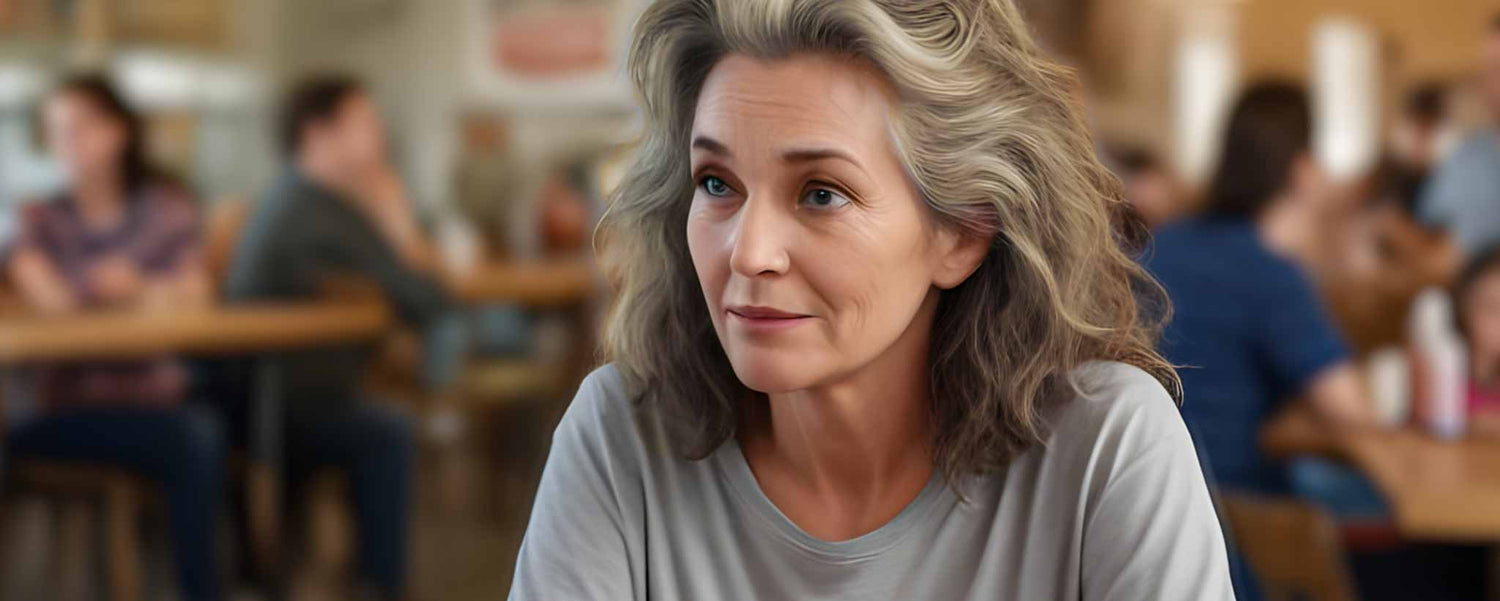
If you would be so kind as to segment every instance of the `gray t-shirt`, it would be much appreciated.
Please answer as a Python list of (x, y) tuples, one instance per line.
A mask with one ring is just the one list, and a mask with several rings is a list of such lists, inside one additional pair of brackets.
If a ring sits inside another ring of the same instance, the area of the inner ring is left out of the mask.
[(1050, 416), (1048, 441), (1014, 461), (1006, 471), (963, 481), (964, 502), (938, 476), (893, 520), (871, 533), (839, 543), (815, 539), (791, 523), (762, 492), (733, 439), (702, 461), (688, 461), (665, 450), (661, 425), (649, 417), (635, 422), (630, 392), (611, 365), (595, 371), (583, 384), (558, 429), (516, 567), (511, 600), (909, 599), (914, 600), (1233, 600), (1224, 540), (1188, 434), (1166, 391), (1145, 372), (1123, 364), (1095, 362), (1074, 374), (1087, 395), (1062, 405)]

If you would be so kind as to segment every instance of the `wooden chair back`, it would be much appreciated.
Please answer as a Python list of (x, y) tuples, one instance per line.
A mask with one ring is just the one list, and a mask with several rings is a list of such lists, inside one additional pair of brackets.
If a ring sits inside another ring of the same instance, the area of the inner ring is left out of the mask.
[(1264, 598), (1270, 601), (1357, 601), (1357, 596), (1340, 537), (1332, 519), (1318, 507), (1295, 499), (1225, 494), (1220, 500), (1236, 544), (1260, 584)]

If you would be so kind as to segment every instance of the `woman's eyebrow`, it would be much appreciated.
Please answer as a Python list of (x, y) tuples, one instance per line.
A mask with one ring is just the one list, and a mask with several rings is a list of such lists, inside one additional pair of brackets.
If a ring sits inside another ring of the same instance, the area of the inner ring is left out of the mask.
[(789, 163), (800, 162), (808, 162), (832, 158), (840, 159), (856, 166), (861, 164), (852, 154), (837, 148), (804, 148), (788, 150), (782, 153), (782, 160)]
[[(808, 148), (796, 148), (785, 151), (781, 154), (783, 162), (792, 163), (811, 162), (830, 158), (842, 160), (862, 169), (862, 164), (849, 152), (833, 147), (810, 147)], [(728, 158), (732, 158), (732, 154), (726, 145), (710, 137), (701, 134), (693, 137), (690, 147), (702, 150)]]
[(694, 137), (691, 143), (691, 147), (705, 150), (712, 153), (721, 155), (727, 158), (732, 156), (732, 154), (725, 145), (712, 138), (703, 135), (699, 135)]

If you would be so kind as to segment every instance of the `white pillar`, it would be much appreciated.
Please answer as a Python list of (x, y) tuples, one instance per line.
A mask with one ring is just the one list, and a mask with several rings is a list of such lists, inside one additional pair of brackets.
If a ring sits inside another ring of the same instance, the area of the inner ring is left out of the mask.
[(1368, 25), (1348, 17), (1330, 17), (1322, 20), (1314, 27), (1312, 44), (1314, 116), (1315, 126), (1313, 145), (1316, 159), (1336, 180), (1347, 180), (1367, 174), (1377, 164), (1380, 147), (1380, 45), (1378, 32)]
[(1238, 3), (1231, 0), (1201, 0), (1179, 4), (1178, 40), (1174, 55), (1173, 91), (1174, 161), (1178, 172), (1190, 185), (1200, 186), (1210, 178), (1219, 154), (1225, 116), (1239, 85)]

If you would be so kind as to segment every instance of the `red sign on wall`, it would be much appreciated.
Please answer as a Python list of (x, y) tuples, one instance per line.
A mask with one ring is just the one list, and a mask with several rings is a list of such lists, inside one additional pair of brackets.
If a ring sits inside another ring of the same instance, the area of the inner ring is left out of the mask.
[(607, 7), (594, 5), (537, 8), (495, 16), (490, 43), (492, 65), (499, 71), (533, 77), (557, 77), (597, 71), (609, 66), (610, 30), (611, 15)]

